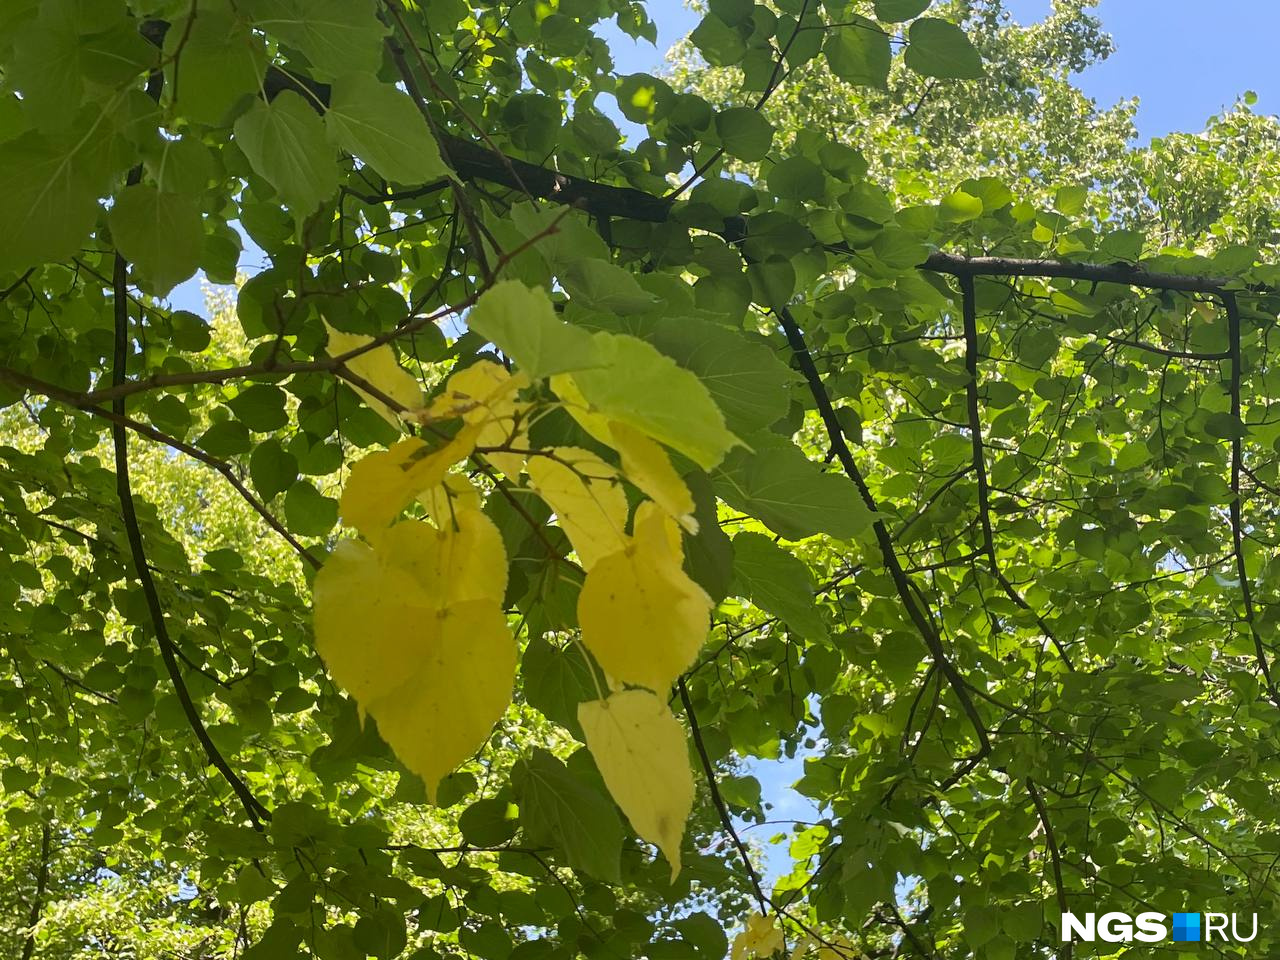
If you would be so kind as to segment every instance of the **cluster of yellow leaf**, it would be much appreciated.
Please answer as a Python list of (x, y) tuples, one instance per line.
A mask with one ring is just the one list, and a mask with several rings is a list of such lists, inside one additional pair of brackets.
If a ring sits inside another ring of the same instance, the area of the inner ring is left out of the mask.
[[(607, 787), (639, 836), (659, 847), (677, 875), (684, 827), (693, 806), (694, 786), (684, 729), (665, 705), (670, 686), (694, 661), (708, 630), (712, 600), (685, 572), (681, 529), (696, 533), (693, 496), (661, 443), (671, 443), (706, 466), (733, 443), (703, 387), (690, 375), (635, 338), (579, 331), (556, 318), (545, 292), (507, 281), (481, 297), (468, 321), (539, 379), (591, 438), (617, 452), (618, 467), (582, 447), (531, 448), (524, 428), (532, 404), (517, 399), (529, 377), (480, 361), (452, 376), (442, 394), (423, 410), (416, 380), (411, 390), (389, 347), (377, 346), (347, 362), (366, 400), (393, 422), (422, 424), (425, 439), (409, 438), (360, 460), (351, 470), (340, 504), (343, 521), (364, 539), (342, 541), (314, 583), (317, 647), (335, 680), (356, 698), (407, 767), (422, 776), (432, 797), (440, 778), (477, 750), (510, 701), (516, 647), (503, 612), (507, 560), (499, 532), (481, 511), (481, 493), (453, 467), (474, 455), (503, 474), (507, 483), (523, 482), (549, 505), (586, 574), (577, 605), (582, 642), (605, 672), (614, 692), (578, 709), (585, 739)], [(654, 417), (636, 400), (635, 390), (660, 390), (669, 382), (716, 415), (697, 422), (689, 439), (676, 418)], [(370, 340), (330, 330), (330, 351), (336, 355), (358, 349)], [(645, 495), (630, 518), (624, 480)], [(401, 517), (417, 501), (428, 519)]]
[[(763, 960), (779, 954), (785, 947), (784, 935), (777, 923), (777, 917), (767, 918), (758, 913), (753, 913), (748, 917), (744, 928), (735, 938), (731, 949), (730, 960)], [(855, 960), (864, 956), (847, 938), (837, 935), (825, 939), (820, 943), (811, 933), (799, 940), (789, 955), (789, 960), (802, 960), (812, 952), (816, 960)]]
[(754, 912), (747, 919), (744, 929), (735, 937), (731, 950), (731, 960), (754, 960), (771, 957), (784, 948), (785, 943), (783, 933), (774, 920)]
[[(454, 436), (434, 442), (410, 437), (355, 464), (339, 505), (346, 524), (359, 531), (364, 541), (342, 539), (313, 584), (316, 644), (334, 679), (354, 697), (361, 710), (377, 719), (379, 731), (408, 768), (420, 775), (432, 800), (440, 779), (477, 751), (510, 702), (517, 650), (503, 607), (507, 578), (507, 558), (501, 535), (482, 510), (480, 494), (465, 476), (446, 472), (471, 454), (481, 437), (517, 420), (515, 394), (522, 381), (494, 363), (478, 363), (456, 374), (429, 408), (410, 411), (428, 425), (461, 420)], [(427, 519), (397, 519), (415, 498), (422, 504)]]

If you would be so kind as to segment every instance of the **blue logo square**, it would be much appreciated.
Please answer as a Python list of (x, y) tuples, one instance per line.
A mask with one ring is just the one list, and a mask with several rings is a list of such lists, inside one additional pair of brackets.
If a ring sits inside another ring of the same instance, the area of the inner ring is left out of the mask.
[(1200, 941), (1200, 915), (1196, 913), (1174, 913), (1172, 917), (1172, 940), (1177, 941)]

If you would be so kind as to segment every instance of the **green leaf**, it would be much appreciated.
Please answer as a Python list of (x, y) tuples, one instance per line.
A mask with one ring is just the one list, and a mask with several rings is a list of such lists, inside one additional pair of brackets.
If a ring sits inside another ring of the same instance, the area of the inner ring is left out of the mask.
[(81, 248), (93, 227), (100, 209), (97, 204), (98, 189), (104, 179), (86, 148), (73, 141), (53, 141), (33, 132), (0, 145), (0, 182), (5, 185), (0, 194), (0, 272), (18, 270), (41, 263), (66, 259)]
[(14, 56), (8, 68), (6, 80), (22, 93), (24, 102), (39, 129), (47, 131), (64, 130), (74, 119), (83, 94), (84, 82), (82, 67), (83, 47), (72, 20), (57, 13), (55, 4), (46, 4), (39, 17), (18, 30), (14, 38)]
[(298, 477), (298, 463), (295, 457), (283, 449), (275, 438), (269, 438), (254, 447), (249, 462), (250, 476), (256, 489), (264, 501), (268, 501), (291, 486)]
[(589, 258), (576, 258), (559, 270), (559, 277), (569, 295), (579, 303), (597, 310), (625, 315), (651, 309), (656, 298), (641, 287), (631, 272), (606, 261)]
[(925, 11), (931, 4), (932, 0), (875, 0), (874, 8), (876, 16), (880, 21), (892, 23), (901, 22), (914, 18)]
[(562, 850), (570, 866), (606, 882), (620, 883), (620, 865), (623, 834), (621, 822), (613, 805), (594, 785), (587, 784), (569, 771), (562, 762), (544, 749), (535, 749), (530, 759), (518, 761), (512, 771), (512, 780), (519, 797), (520, 821), (529, 842), (533, 844), (554, 844)]
[(871, 20), (854, 15), (853, 24), (840, 27), (830, 31), (823, 48), (832, 73), (846, 82), (856, 86), (867, 86), (885, 90), (892, 57), (889, 35)]
[(814, 585), (810, 571), (804, 562), (763, 535), (744, 531), (733, 538), (735, 583), (738, 590), (762, 609), (784, 621), (793, 630), (808, 639), (826, 639), (827, 627), (814, 603)]
[(755, 451), (737, 450), (727, 457), (723, 465), (712, 472), (713, 487), (726, 503), (758, 519), (776, 534), (790, 540), (799, 540), (822, 533), (841, 539), (853, 539), (870, 526), (873, 516), (862, 502), (855, 486), (843, 475), (825, 472), (789, 442), (758, 434), (749, 440)]
[(555, 374), (583, 369), (600, 363), (599, 346), (589, 332), (566, 323), (557, 317), (545, 290), (528, 287), (516, 280), (507, 280), (496, 284), (483, 294), (467, 316), (468, 327), (486, 338), (515, 361), (524, 372), (536, 380)]
[(615, 91), (615, 97), (620, 111), (626, 119), (634, 123), (646, 124), (662, 118), (674, 100), (674, 94), (670, 86), (660, 79), (647, 74), (634, 74), (620, 78)]
[(984, 211), (984, 205), (982, 200), (963, 191), (957, 191), (944, 197), (940, 202), (943, 219), (952, 222), (966, 222), (981, 216)]
[(594, 411), (634, 427), (685, 455), (705, 469), (713, 467), (738, 440), (725, 426), (723, 415), (700, 379), (649, 344), (633, 337), (603, 333), (594, 334), (601, 362), (600, 366), (575, 372), (574, 380)]
[(564, 727), (581, 740), (581, 730), (577, 717), (578, 703), (598, 698), (596, 683), (592, 674), (592, 668), (578, 644), (570, 644), (561, 649), (540, 636), (529, 642), (520, 662), (526, 700), (548, 718)]
[(685, 537), (685, 570), (708, 594), (717, 603), (729, 594), (733, 573), (733, 541), (727, 536), (719, 522), (716, 498), (709, 477), (699, 469), (686, 474), (684, 479), (694, 499), (695, 507), (694, 515), (699, 525), (697, 534)]
[(724, 415), (727, 426), (741, 436), (771, 426), (787, 414), (790, 400), (790, 384), (795, 378), (791, 370), (762, 338), (693, 317), (649, 315), (619, 322), (615, 329), (646, 340), (683, 367), (695, 373), (705, 386)]
[(324, 123), (330, 139), (338, 146), (366, 162), (389, 181), (411, 184), (425, 183), (448, 176), (451, 172), (441, 158), (436, 141), (424, 118), (415, 107), (407, 95), (392, 85), (382, 83), (369, 74), (350, 74), (335, 81)]
[(822, 198), (824, 191), (824, 175), (821, 168), (811, 161), (803, 157), (789, 157), (772, 166), (767, 176), (768, 187), (780, 198), (799, 200), (816, 200)]
[(715, 122), (717, 132), (727, 155), (746, 161), (759, 161), (767, 155), (772, 145), (775, 128), (758, 112), (748, 107), (733, 107), (717, 113)]
[(314, 77), (331, 80), (352, 73), (376, 74), (383, 60), (383, 38), (387, 31), (379, 19), (375, 0), (250, 0), (245, 5), (256, 26), (302, 53), (312, 65)]
[(481, 798), (469, 805), (459, 818), (458, 827), (467, 843), (481, 847), (495, 847), (514, 838), (518, 828), (516, 806), (504, 797)]
[(203, 244), (203, 230), (200, 209), (191, 195), (160, 191), (155, 186), (140, 184), (126, 188), (116, 197), (108, 218), (113, 240), (121, 253), (147, 279), (150, 290), (160, 296), (166, 295), (174, 286), (194, 275), (199, 265)]
[(286, 89), (269, 104), (259, 101), (234, 124), (236, 140), (255, 171), (274, 187), (298, 219), (309, 214), (336, 192), (338, 184), (338, 169), (333, 149), (327, 141), (322, 121), (298, 93)]
[(249, 430), (261, 433), (272, 432), (280, 429), (288, 423), (289, 417), (286, 408), (286, 395), (279, 387), (267, 384), (253, 384), (244, 389), (228, 402), (228, 406), (234, 411), (237, 417)]
[(985, 75), (981, 56), (961, 28), (947, 21), (935, 18), (921, 18), (912, 23), (908, 32), (908, 46), (904, 57), (906, 66), (924, 76), (942, 79), (977, 79)]
[(1238, 418), (1226, 412), (1217, 412), (1209, 415), (1205, 421), (1205, 430), (1211, 437), (1230, 440), (1245, 437), (1248, 431)]
[(337, 523), (338, 513), (338, 502), (320, 494), (310, 482), (301, 479), (290, 487), (285, 497), (284, 509), (287, 525), (294, 533), (306, 536), (323, 536), (329, 533)]
[(708, 13), (689, 35), (690, 39), (709, 64), (716, 67), (727, 67), (739, 63), (747, 53), (747, 45), (741, 33), (713, 13)]
[(233, 106), (260, 92), (268, 58), (263, 38), (253, 33), (248, 24), (226, 9), (202, 3), (191, 22), (185, 17), (176, 19), (165, 35), (165, 93), (174, 102), (176, 113), (197, 123), (218, 126), (229, 121)]
[(1061, 188), (1055, 193), (1054, 209), (1065, 216), (1074, 216), (1080, 213), (1083, 209), (1088, 196), (1088, 187), (1081, 185), (1074, 185)]
[(213, 424), (197, 441), (197, 446), (214, 457), (224, 458), (246, 452), (250, 449), (252, 443), (249, 433), (244, 424), (237, 420), (225, 420)]

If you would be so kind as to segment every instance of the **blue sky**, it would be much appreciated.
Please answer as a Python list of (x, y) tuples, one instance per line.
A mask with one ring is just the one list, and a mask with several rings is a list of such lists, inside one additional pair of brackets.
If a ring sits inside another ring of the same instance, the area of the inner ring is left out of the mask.
[[(1078, 78), (1079, 86), (1105, 106), (1132, 95), (1141, 99), (1137, 125), (1144, 140), (1178, 130), (1201, 130), (1206, 119), (1231, 104), (1248, 89), (1260, 95), (1255, 111), (1273, 113), (1280, 109), (1280, 79), (1276, 72), (1275, 38), (1280, 25), (1280, 4), (1272, 0), (1158, 0), (1103, 0), (1096, 12), (1115, 41), (1116, 51), (1109, 60), (1088, 70)], [(1007, 6), (1020, 22), (1028, 22), (1043, 17), (1050, 7), (1049, 0), (1009, 0)]]

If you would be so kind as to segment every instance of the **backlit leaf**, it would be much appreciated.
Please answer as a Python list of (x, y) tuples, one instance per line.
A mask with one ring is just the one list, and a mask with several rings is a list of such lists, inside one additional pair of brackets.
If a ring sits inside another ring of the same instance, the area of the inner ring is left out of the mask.
[[(353, 373), (373, 386), (381, 396), (394, 401), (402, 410), (415, 411), (422, 407), (422, 390), (417, 378), (401, 367), (394, 351), (389, 344), (382, 344), (345, 362), (345, 366)], [(372, 337), (338, 331), (326, 323), (328, 338), (327, 351), (331, 357), (340, 356), (372, 342)], [(369, 393), (358, 385), (351, 384), (371, 408), (394, 426), (400, 427), (403, 422), (398, 411), (393, 409), (384, 399)]]
[(570, 447), (557, 447), (528, 460), (527, 470), (531, 486), (556, 514), (557, 522), (572, 543), (584, 569), (590, 570), (601, 557), (617, 552), (626, 542), (627, 503), (617, 471), (589, 451)]
[(340, 77), (334, 84), (324, 123), (330, 139), (338, 146), (369, 164), (380, 174), (389, 180), (404, 183), (422, 183), (448, 176), (450, 171), (441, 158), (437, 144), (425, 120), (406, 94), (389, 84), (383, 84), (370, 75), (356, 73)]
[(126, 188), (116, 196), (109, 218), (113, 239), (121, 252), (147, 280), (149, 286), (157, 295), (164, 296), (177, 284), (191, 277), (198, 268), (204, 240), (199, 206), (189, 195), (161, 191), (151, 185), (139, 184)]
[(686, 822), (691, 812), (695, 793), (684, 731), (662, 700), (647, 690), (628, 690), (612, 694), (607, 699), (584, 702), (578, 707), (578, 715), (588, 746), (610, 792), (639, 836), (658, 846), (670, 864), (673, 882), (681, 868), (680, 846)]
[(337, 191), (338, 171), (335, 155), (325, 136), (323, 123), (312, 108), (296, 92), (285, 90), (269, 103), (258, 101), (235, 122), (236, 139), (254, 170), (274, 187), (298, 219), (308, 215)]
[(621, 550), (599, 559), (588, 573), (578, 600), (578, 616), (584, 643), (607, 673), (616, 679), (664, 694), (680, 673), (691, 666), (706, 637), (712, 604), (708, 595), (683, 571), (678, 528), (672, 520), (651, 504), (641, 504), (634, 521), (635, 533)]

